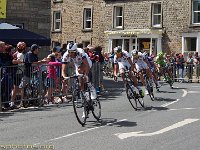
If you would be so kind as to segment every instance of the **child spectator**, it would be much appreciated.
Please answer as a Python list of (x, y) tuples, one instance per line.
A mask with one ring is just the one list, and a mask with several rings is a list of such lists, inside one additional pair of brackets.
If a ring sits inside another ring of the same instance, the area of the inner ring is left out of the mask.
[(53, 104), (54, 102), (53, 92), (55, 88), (55, 84), (57, 79), (56, 74), (56, 67), (58, 66), (62, 66), (62, 63), (58, 62), (56, 62), (56, 59), (54, 54), (49, 54), (51, 55), (48, 55), (47, 59), (48, 65), (47, 70), (48, 74), (46, 80), (46, 85), (48, 89), (47, 88), (47, 92), (45, 96), (46, 97), (49, 99), (50, 97), (50, 100)]

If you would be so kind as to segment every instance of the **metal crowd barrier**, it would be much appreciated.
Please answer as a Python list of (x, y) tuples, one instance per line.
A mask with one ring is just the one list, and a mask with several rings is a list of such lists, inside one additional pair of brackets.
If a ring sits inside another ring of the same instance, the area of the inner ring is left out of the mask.
[(186, 64), (185, 63), (184, 68), (179, 68), (175, 65), (172, 66), (172, 70), (173, 76), (174, 81), (187, 82), (200, 82), (199, 75), (200, 77), (200, 64)]
[[(0, 111), (2, 111), (2, 106), (5, 107), (10, 107), (9, 103), (13, 102), (16, 103), (21, 104), (25, 107), (32, 106), (42, 106), (47, 98), (52, 100), (52, 97), (58, 97), (62, 100), (62, 96), (67, 96), (67, 91), (64, 91), (64, 86), (66, 86), (61, 76), (61, 66), (48, 65), (36, 66), (31, 66), (31, 67), (12, 65), (14, 66), (9, 66), (1, 67), (0, 70), (0, 76), (1, 80), (0, 87)], [(54, 69), (54, 70), (56, 74), (55, 78), (48, 78), (48, 69)], [(70, 69), (68, 69), (68, 75), (72, 74), (73, 72), (72, 67), (70, 71)]]

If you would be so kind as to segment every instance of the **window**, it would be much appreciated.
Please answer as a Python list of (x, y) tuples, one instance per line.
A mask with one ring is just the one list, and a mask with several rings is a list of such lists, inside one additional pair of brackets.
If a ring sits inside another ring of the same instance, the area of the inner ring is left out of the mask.
[(196, 37), (185, 37), (184, 40), (185, 43), (184, 44), (185, 49), (183, 50), (188, 51), (196, 51), (197, 39)]
[(161, 8), (161, 3), (153, 3), (152, 6), (152, 27), (161, 27), (161, 17), (162, 19), (161, 11), (162, 13)]
[(57, 11), (53, 12), (53, 31), (61, 31), (61, 15), (60, 11)]
[(113, 22), (114, 20), (113, 27), (116, 28), (121, 28), (119, 29), (123, 28), (123, 7), (119, 7), (115, 6), (114, 9), (114, 15)]
[(82, 41), (83, 47), (87, 47), (90, 43), (90, 41)]
[(53, 0), (54, 3), (63, 2), (63, 0)]
[(90, 8), (84, 8), (84, 18), (83, 29), (91, 29), (92, 27), (92, 9)]
[(192, 22), (194, 24), (200, 24), (200, 0), (193, 0), (192, 9), (193, 13), (192, 11), (192, 19), (193, 17)]

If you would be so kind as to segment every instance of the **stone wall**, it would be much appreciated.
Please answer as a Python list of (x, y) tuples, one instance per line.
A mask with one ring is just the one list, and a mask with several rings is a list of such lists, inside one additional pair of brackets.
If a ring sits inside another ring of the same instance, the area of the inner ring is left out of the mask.
[(117, 1), (111, 0), (106, 0), (105, 15), (105, 26), (106, 30), (112, 30), (112, 15), (113, 7), (116, 6), (123, 6), (124, 8), (124, 29), (147, 29), (151, 28), (151, 3), (154, 2), (162, 2), (163, 15), (162, 18), (163, 21), (162, 26), (163, 32), (164, 30), (162, 41), (162, 45), (163, 51), (169, 52), (170, 51), (177, 51), (181, 52), (182, 44), (182, 33), (195, 32), (199, 32), (200, 30), (200, 26), (195, 26), (195, 27), (191, 25), (191, 0), (136, 0), (128, 0), (124, 1), (116, 0)]
[[(52, 1), (52, 14), (53, 12), (54, 11), (61, 10), (62, 18), (62, 31), (57, 33), (56, 32), (52, 32), (52, 41), (57, 41), (61, 43), (62, 44), (66, 43), (68, 41), (74, 41), (79, 42), (86, 41), (90, 41), (92, 45), (97, 45), (104, 46), (104, 8), (105, 6), (103, 0), (75, 0), (77, 1), (71, 0), (65, 0), (61, 3), (53, 3)], [(83, 28), (83, 9), (86, 7), (92, 7), (93, 11), (93, 26), (92, 31), (84, 31)]]

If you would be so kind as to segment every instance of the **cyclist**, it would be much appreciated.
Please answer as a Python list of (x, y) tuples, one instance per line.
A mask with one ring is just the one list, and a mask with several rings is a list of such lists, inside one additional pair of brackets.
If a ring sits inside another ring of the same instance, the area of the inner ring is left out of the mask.
[[(84, 51), (83, 49), (79, 48), (77, 48), (77, 44), (72, 42), (70, 42), (67, 46), (67, 50), (64, 54), (62, 60), (62, 75), (63, 77), (67, 77), (67, 65), (70, 61), (71, 62), (75, 65), (75, 69), (76, 75), (78, 75), (83, 74), (88, 75), (89, 71), (92, 66), (92, 63), (88, 56)], [(80, 84), (81, 84), (80, 86), (81, 90), (84, 90), (84, 82), (88, 80), (88, 77), (87, 79), (83, 78), (79, 78)]]
[[(137, 70), (137, 72), (140, 78), (143, 85), (144, 86), (146, 86), (146, 83), (143, 76), (142, 71), (145, 70), (147, 75), (150, 80), (151, 83), (153, 83), (152, 80), (152, 74), (147, 64), (144, 60), (145, 58), (143, 53), (139, 52), (137, 51), (139, 50), (134, 50), (136, 49), (132, 50), (131, 55), (132, 53), (132, 58), (133, 64), (134, 62)], [(147, 88), (145, 91), (145, 94), (148, 94)]]
[(154, 61), (154, 56), (148, 56), (148, 53), (142, 53), (145, 54), (145, 61), (147, 64), (152, 73), (153, 77), (153, 80), (156, 86), (156, 89), (159, 89), (161, 86), (159, 82), (158, 83), (158, 78), (157, 74), (156, 65)]
[(114, 80), (118, 79), (116, 78), (118, 73), (119, 70), (119, 72), (122, 76), (123, 82), (124, 80), (124, 74), (125, 70), (132, 68), (131, 69), (129, 75), (132, 79), (134, 83), (134, 85), (138, 90), (141, 97), (144, 97), (144, 95), (141, 88), (138, 85), (137, 79), (134, 75), (133, 77), (132, 71), (135, 71), (136, 69), (134, 64), (132, 63), (130, 55), (127, 51), (123, 50), (122, 50), (121, 46), (118, 46), (114, 48)]
[(161, 52), (157, 55), (156, 60), (158, 71), (162, 76), (163, 69), (164, 70), (165, 69), (168, 74), (170, 78), (172, 78), (172, 74), (169, 69), (169, 65), (167, 65), (164, 55), (164, 54), (165, 53)]

